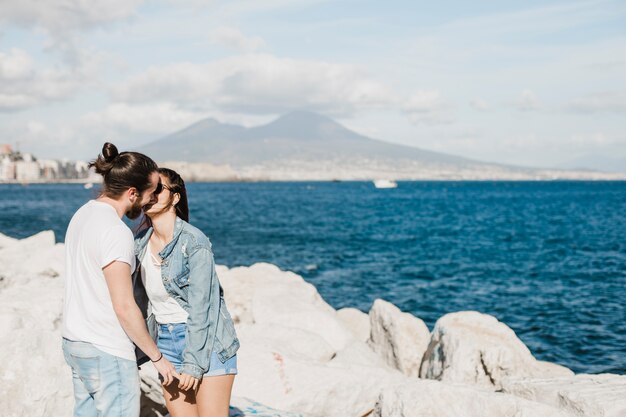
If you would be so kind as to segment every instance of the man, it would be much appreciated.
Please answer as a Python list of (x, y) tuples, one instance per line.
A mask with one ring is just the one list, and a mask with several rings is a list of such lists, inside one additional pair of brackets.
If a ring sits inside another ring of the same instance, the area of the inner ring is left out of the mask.
[(156, 201), (156, 196), (162, 188), (155, 163), (145, 155), (133, 152), (119, 152), (113, 144), (105, 143), (101, 155), (89, 165), (104, 177), (102, 192), (99, 197), (86, 203), (73, 216), (66, 232), (66, 279), (63, 321), (63, 350), (66, 361), (72, 370), (75, 398), (74, 417), (139, 417), (140, 389), (134, 343), (148, 356), (163, 377), (165, 386), (170, 384), (177, 375), (174, 367), (160, 352), (148, 332), (142, 314), (134, 301), (131, 274), (135, 267), (134, 245), (132, 232), (121, 220), (124, 215), (133, 220), (141, 214), (143, 207)]

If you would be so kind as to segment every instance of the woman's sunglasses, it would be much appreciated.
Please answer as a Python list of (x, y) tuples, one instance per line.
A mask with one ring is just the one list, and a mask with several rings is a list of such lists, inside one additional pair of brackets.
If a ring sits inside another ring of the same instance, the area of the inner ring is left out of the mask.
[(155, 196), (156, 195), (160, 194), (163, 190), (164, 189), (166, 189), (170, 191), (171, 193), (172, 189), (172, 188), (166, 185), (164, 185), (160, 180), (154, 192)]

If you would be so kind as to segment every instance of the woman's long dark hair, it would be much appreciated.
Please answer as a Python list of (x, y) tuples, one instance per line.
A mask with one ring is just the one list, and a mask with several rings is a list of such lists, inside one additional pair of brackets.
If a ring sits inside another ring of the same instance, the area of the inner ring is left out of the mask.
[(189, 212), (186, 188), (184, 181), (178, 173), (171, 169), (167, 168), (159, 168), (158, 173), (164, 176), (168, 179), (170, 192), (170, 204), (174, 203), (173, 202), (175, 192), (179, 194), (180, 198), (178, 202), (174, 207), (176, 212), (176, 215), (185, 221), (189, 223)]
[(89, 168), (94, 167), (97, 173), (102, 175), (104, 180), (101, 194), (113, 198), (117, 198), (130, 188), (136, 188), (140, 194), (150, 187), (150, 175), (158, 170), (157, 164), (151, 159), (143, 154), (135, 152), (123, 152), (119, 153), (117, 147), (111, 143), (107, 142), (103, 145), (101, 154), (94, 160), (89, 163)]

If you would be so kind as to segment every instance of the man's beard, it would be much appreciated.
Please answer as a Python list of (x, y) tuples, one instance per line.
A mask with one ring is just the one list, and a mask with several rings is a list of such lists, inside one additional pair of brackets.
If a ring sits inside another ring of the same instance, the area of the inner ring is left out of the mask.
[(140, 203), (142, 202), (139, 200), (137, 200), (126, 213), (126, 217), (132, 220), (136, 219), (141, 215), (143, 210), (143, 206)]

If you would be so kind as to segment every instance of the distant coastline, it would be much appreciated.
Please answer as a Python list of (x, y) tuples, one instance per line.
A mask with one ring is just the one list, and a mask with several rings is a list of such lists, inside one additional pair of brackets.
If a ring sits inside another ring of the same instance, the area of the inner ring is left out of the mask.
[[(492, 182), (547, 182), (596, 182), (600, 183), (605, 182), (626, 182), (626, 174), (622, 178), (577, 178), (573, 179), (563, 178), (521, 179), (496, 178), (492, 179), (466, 179), (444, 178), (401, 179), (395, 180), (399, 183), (422, 182), (473, 182), (477, 183)], [(375, 181), (372, 179), (256, 179), (247, 178), (243, 179), (229, 179), (225, 180), (219, 179), (193, 180), (187, 180), (186, 183), (218, 183), (222, 184), (255, 183), (306, 183), (310, 182), (321, 183), (341, 182), (352, 183), (364, 182), (365, 183)], [(20, 181), (0, 181), (0, 186), (7, 185), (19, 185), (26, 186), (33, 185), (88, 184), (98, 185), (101, 181), (90, 181), (86, 179), (60, 179), (58, 180)]]
[(48, 184), (83, 184), (92, 183), (94, 182), (86, 178), (79, 179), (45, 179), (29, 181), (7, 180), (1, 180), (0, 185), (25, 185)]

